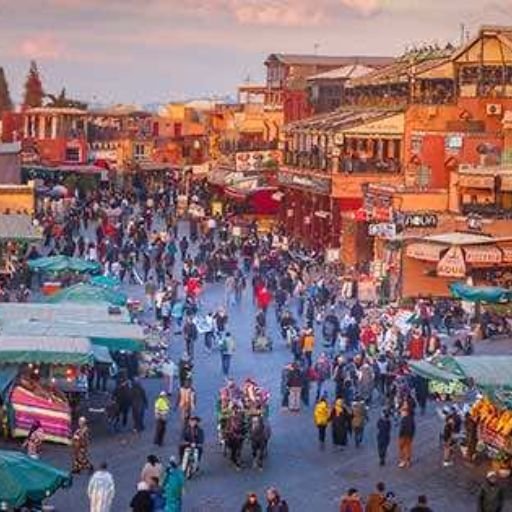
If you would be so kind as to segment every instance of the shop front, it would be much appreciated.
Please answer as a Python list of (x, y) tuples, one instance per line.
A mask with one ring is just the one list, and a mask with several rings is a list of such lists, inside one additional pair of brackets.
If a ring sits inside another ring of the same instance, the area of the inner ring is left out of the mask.
[(457, 281), (471, 280), (475, 285), (493, 285), (506, 286), (512, 284), (512, 269), (511, 246), (512, 238), (495, 238), (488, 236), (455, 232), (407, 240), (404, 245), (404, 251), (402, 259), (401, 288), (403, 297), (413, 297), (430, 295), (444, 297), (450, 296), (450, 285)]

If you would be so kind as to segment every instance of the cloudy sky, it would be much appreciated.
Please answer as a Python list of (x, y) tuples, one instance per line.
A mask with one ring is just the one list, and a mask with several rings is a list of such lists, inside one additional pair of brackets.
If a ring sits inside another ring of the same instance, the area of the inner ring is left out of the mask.
[(184, 97), (218, 94), (233, 94), (237, 85), (249, 75), (254, 82), (264, 77), (263, 59), (271, 52), (313, 53), (316, 45), (321, 54), (397, 55), (408, 44), (416, 42), (458, 42), (461, 22), (473, 33), (481, 23), (512, 24), (512, 0), (0, 0), (0, 63), (6, 70), (13, 98), (18, 101), (30, 59), (36, 59), (41, 70), (46, 91), (54, 91), (65, 85), (71, 95), (85, 100), (148, 103)]

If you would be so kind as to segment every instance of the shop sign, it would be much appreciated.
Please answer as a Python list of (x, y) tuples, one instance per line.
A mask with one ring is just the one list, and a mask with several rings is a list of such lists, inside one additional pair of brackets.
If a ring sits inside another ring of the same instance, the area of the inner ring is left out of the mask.
[(409, 245), (406, 250), (406, 255), (409, 257), (420, 260), (437, 262), (439, 261), (441, 252), (446, 248), (442, 246), (423, 243), (414, 243)]
[(463, 254), (461, 248), (457, 246), (452, 246), (447, 252), (443, 258), (439, 262), (437, 266), (437, 275), (442, 277), (457, 278), (464, 277), (466, 274), (466, 267)]
[(492, 247), (468, 247), (464, 249), (465, 255), (465, 260), (467, 263), (478, 264), (497, 264), (501, 263), (502, 259), (502, 254), (500, 250), (496, 247), (490, 246)]
[(286, 186), (290, 186), (313, 191), (325, 195), (329, 195), (331, 190), (331, 182), (330, 178), (324, 179), (311, 176), (300, 175), (288, 172), (278, 172), (278, 178), (279, 184)]
[(393, 223), (379, 223), (377, 224), (370, 224), (368, 228), (368, 234), (371, 236), (375, 236), (388, 239), (396, 238), (396, 225)]
[(415, 214), (403, 214), (403, 224), (405, 228), (433, 228), (437, 227), (438, 223), (438, 218), (436, 214), (421, 213)]
[(503, 256), (503, 262), (512, 263), (512, 247), (508, 246), (510, 247), (501, 247), (501, 249)]
[(461, 175), (459, 178), (458, 185), (461, 187), (481, 189), (489, 189), (493, 190), (495, 186), (495, 181), (494, 176), (477, 176)]

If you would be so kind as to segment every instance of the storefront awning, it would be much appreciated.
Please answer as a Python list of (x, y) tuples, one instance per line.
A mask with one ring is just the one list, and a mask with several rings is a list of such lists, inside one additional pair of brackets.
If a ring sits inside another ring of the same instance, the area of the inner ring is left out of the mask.
[(474, 247), (464, 247), (465, 259), (466, 263), (475, 264), (498, 264), (502, 262), (503, 257), (502, 253), (498, 247), (494, 246), (476, 246)]
[(442, 252), (448, 248), (446, 246), (430, 244), (426, 243), (414, 243), (409, 245), (408, 246), (406, 252), (407, 256), (415, 259), (427, 261), (438, 262), (440, 258)]

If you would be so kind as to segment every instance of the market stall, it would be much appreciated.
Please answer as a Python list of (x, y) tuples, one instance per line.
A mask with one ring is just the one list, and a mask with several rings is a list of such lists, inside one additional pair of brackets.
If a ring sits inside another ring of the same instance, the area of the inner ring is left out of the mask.
[(116, 306), (126, 306), (128, 298), (123, 292), (107, 287), (83, 283), (79, 283), (63, 289), (53, 294), (46, 298), (46, 302), (57, 304), (73, 302), (78, 303), (83, 305), (88, 304), (98, 304), (105, 303)]
[[(512, 356), (469, 356), (453, 357), (445, 356), (427, 360), (411, 362), (410, 367), (413, 372), (429, 380), (429, 387), (432, 392), (431, 383), (441, 383), (452, 386), (451, 397), (459, 395), (466, 404), (471, 406), (470, 411), (471, 416), (476, 425), (479, 444), (485, 452), (495, 468), (502, 470), (503, 474), (509, 475), (512, 463)], [(474, 390), (478, 395), (475, 400), (475, 393), (469, 395), (468, 390)]]
[(69, 444), (71, 433), (71, 406), (65, 393), (87, 392), (87, 380), (82, 368), (93, 363), (93, 351), (90, 341), (86, 338), (4, 335), (0, 338), (0, 368), (15, 369), (17, 373), (15, 381), (5, 399), (9, 413), (11, 436), (16, 437), (26, 437), (35, 421), (39, 421), (44, 429), (46, 441)]

